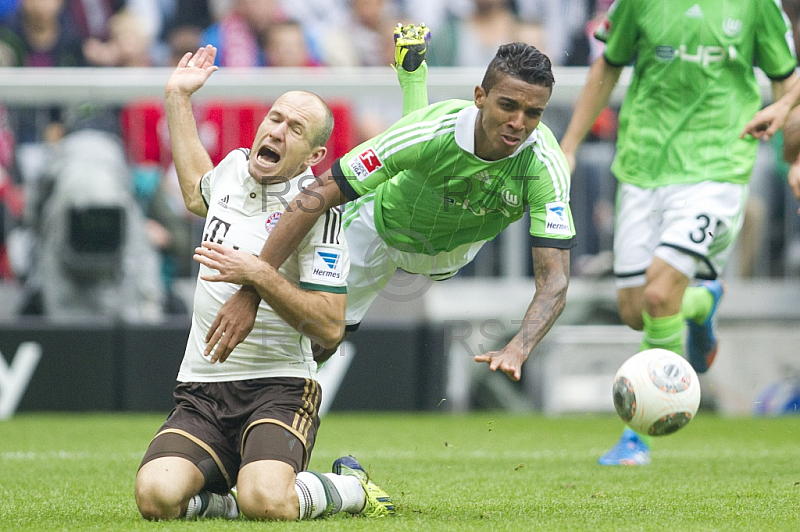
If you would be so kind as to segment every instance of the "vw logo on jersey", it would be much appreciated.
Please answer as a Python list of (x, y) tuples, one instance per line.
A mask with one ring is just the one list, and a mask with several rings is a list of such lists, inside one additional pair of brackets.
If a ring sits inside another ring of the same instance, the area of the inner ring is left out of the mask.
[(723, 22), (722, 28), (724, 33), (729, 37), (734, 37), (738, 35), (742, 29), (744, 23), (739, 19), (735, 19), (728, 17)]
[(505, 203), (511, 207), (516, 207), (520, 205), (520, 199), (519, 195), (514, 193), (509, 189), (505, 188), (502, 192), (502, 198)]

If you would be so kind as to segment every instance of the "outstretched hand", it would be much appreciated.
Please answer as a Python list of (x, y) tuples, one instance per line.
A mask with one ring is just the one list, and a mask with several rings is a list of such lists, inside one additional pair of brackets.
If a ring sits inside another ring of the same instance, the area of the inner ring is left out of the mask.
[(505, 374), (514, 381), (519, 381), (521, 378), (522, 365), (528, 357), (521, 352), (510, 348), (507, 346), (499, 351), (493, 351), (477, 355), (473, 358), (477, 362), (487, 362), (491, 371), (501, 370)]
[(779, 131), (784, 126), (789, 112), (792, 108), (779, 101), (768, 106), (757, 112), (754, 116), (746, 125), (739, 138), (742, 139), (749, 135), (754, 138), (767, 141)]
[(181, 59), (169, 78), (166, 88), (167, 92), (174, 90), (190, 95), (202, 87), (212, 73), (216, 71), (218, 67), (214, 65), (217, 49), (211, 45), (207, 45), (198, 49), (195, 53), (187, 52)]

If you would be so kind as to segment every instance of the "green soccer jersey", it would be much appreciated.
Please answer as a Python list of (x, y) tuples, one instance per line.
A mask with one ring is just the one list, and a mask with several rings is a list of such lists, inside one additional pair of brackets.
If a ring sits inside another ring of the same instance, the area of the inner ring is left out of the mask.
[(605, 58), (612, 65), (622, 66), (634, 61), (633, 78), (621, 109), (616, 157), (611, 168), (618, 180), (645, 188), (707, 180), (747, 183), (756, 157), (757, 141), (751, 138), (740, 140), (739, 136), (745, 125), (761, 107), (761, 97), (753, 69), (757, 65), (771, 80), (781, 80), (791, 75), (796, 65), (788, 21), (776, 0), (616, 0), (595, 36), (606, 43)]
[(497, 161), (485, 161), (474, 155), (474, 135), (478, 109), (470, 101), (448, 100), (410, 113), (383, 133), (357, 147), (334, 164), (332, 172), (342, 190), (351, 200), (374, 193), (376, 229), (386, 242), (399, 249), (432, 255), (466, 244), (492, 239), (511, 223), (522, 218), (525, 208), (529, 208), (534, 246), (568, 248), (573, 245), (574, 229), (569, 203), (570, 178), (567, 163), (551, 131), (541, 123), (511, 156)]

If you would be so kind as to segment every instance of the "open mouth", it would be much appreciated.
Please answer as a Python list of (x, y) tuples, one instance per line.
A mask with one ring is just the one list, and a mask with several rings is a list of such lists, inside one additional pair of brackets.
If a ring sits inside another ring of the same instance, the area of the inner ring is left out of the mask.
[(279, 153), (270, 148), (266, 146), (261, 146), (259, 150), (257, 155), (257, 159), (262, 165), (266, 166), (270, 166), (274, 165), (278, 163), (281, 157)]

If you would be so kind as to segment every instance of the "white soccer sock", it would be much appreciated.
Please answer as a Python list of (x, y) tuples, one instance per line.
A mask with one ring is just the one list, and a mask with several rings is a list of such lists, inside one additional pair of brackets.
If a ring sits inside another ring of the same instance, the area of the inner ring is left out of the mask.
[(234, 519), (238, 517), (239, 513), (235, 498), (230, 493), (223, 495), (212, 493), (208, 491), (203, 491), (190, 499), (187, 509), (186, 515), (186, 519), (222, 517), (228, 519)]
[(305, 472), (299, 472), (295, 481), (295, 489), (298, 496), (299, 504), (299, 519), (310, 519), (316, 517), (321, 514), (325, 507), (324, 503), (321, 510), (317, 504), (317, 509), (314, 508), (314, 501), (315, 497), (319, 501), (319, 492), (322, 491), (322, 499), (324, 502), (324, 489), (322, 488), (321, 481), (312, 475), (304, 475)]
[(296, 476), (295, 487), (299, 501), (299, 519), (312, 519), (324, 515), (331, 515), (337, 513), (341, 510), (341, 498), (337, 488), (331, 481), (322, 475), (308, 471), (302, 471)]
[(366, 494), (359, 480), (355, 477), (351, 476), (339, 475), (332, 473), (325, 473), (324, 476), (331, 480), (331, 481), (336, 488), (340, 495), (342, 500), (342, 506), (341, 510), (353, 514), (359, 513), (364, 509), (366, 502)]

